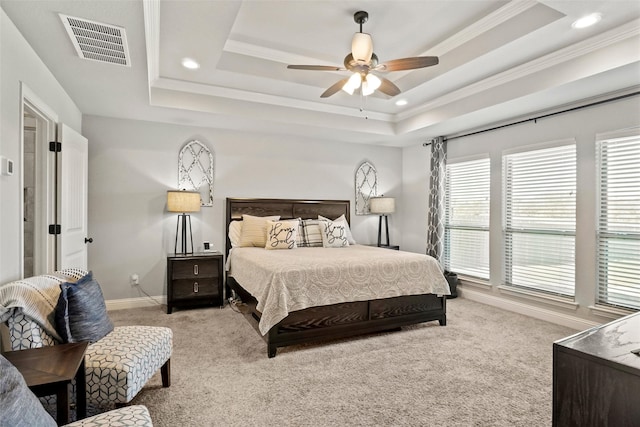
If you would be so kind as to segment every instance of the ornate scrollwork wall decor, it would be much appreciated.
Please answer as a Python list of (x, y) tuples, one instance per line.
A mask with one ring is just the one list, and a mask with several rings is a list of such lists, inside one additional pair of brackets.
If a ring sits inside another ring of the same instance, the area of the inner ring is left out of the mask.
[(355, 215), (365, 215), (370, 213), (369, 198), (377, 196), (377, 172), (375, 167), (367, 161), (364, 161), (358, 168), (355, 175)]
[(179, 154), (178, 189), (183, 190), (198, 191), (201, 195), (201, 206), (213, 206), (214, 161), (214, 158), (212, 153), (204, 144), (197, 140), (192, 140), (183, 147)]

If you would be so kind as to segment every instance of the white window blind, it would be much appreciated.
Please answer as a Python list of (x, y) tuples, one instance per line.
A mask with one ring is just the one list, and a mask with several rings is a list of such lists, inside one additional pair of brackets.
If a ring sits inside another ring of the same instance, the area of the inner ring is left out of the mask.
[(598, 290), (597, 299), (598, 303), (635, 309), (640, 309), (640, 134), (630, 137), (598, 141), (599, 191), (599, 221), (597, 233), (598, 273)]
[(490, 190), (490, 160), (487, 158), (478, 160), (449, 164), (446, 168), (445, 201), (445, 237), (444, 260), (445, 269), (457, 273), (485, 279), (489, 279), (489, 212)]
[(505, 243), (505, 284), (513, 286), (522, 287), (564, 296), (573, 296), (575, 287), (575, 272), (576, 164), (575, 143), (555, 147), (503, 155)]

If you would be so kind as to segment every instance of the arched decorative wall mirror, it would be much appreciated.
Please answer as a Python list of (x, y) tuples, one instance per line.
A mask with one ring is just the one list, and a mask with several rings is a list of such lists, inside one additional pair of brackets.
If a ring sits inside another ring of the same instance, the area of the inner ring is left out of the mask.
[(192, 140), (183, 147), (179, 155), (178, 188), (181, 190), (198, 191), (201, 195), (201, 206), (213, 206), (214, 161), (213, 153), (202, 143), (196, 140)]
[(358, 168), (355, 175), (355, 215), (365, 215), (370, 213), (369, 198), (377, 196), (377, 172), (374, 166), (366, 160)]

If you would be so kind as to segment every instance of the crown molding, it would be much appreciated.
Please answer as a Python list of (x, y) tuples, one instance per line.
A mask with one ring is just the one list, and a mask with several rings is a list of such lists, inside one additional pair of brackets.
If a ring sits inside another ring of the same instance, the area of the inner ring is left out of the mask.
[(335, 66), (342, 66), (339, 64), (306, 56), (293, 54), (280, 50), (264, 47), (249, 43), (228, 39), (224, 46), (224, 51), (257, 58), (269, 61), (279, 62), (285, 64), (309, 64)]
[[(180, 80), (159, 77), (151, 89), (156, 88), (210, 96), (254, 103), (278, 106), (288, 108), (292, 108), (317, 112), (362, 118), (363, 112), (358, 108), (354, 108), (332, 105), (319, 102), (307, 101), (274, 95), (257, 93), (238, 89), (188, 82)], [(385, 122), (393, 122), (394, 114), (390, 114), (371, 111), (366, 111), (366, 116), (372, 120), (377, 120)]]
[(160, 0), (143, 0), (143, 10), (145, 30), (145, 37), (147, 61), (148, 79), (149, 90), (159, 77), (160, 33)]
[(466, 98), (542, 71), (578, 58), (590, 53), (606, 48), (615, 44), (640, 36), (640, 20), (635, 20), (616, 28), (538, 58), (459, 89), (446, 94), (414, 108), (403, 112), (397, 115), (397, 122), (428, 111)]
[(534, 0), (522, 0), (524, 1), (509, 2), (504, 6), (478, 20), (442, 42), (422, 53), (422, 55), (432, 55), (441, 56), (470, 41), (486, 32), (491, 30), (520, 14), (540, 4)]

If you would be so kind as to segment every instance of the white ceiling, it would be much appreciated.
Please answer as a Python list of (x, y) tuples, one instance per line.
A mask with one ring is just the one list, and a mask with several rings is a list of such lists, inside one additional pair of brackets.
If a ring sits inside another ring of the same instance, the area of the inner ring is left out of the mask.
[[(63, 86), (84, 114), (291, 135), (306, 139), (324, 139), (395, 146), (413, 145), (437, 135), (450, 135), (608, 93), (638, 89), (640, 82), (640, 1), (475, 0), (275, 1), (133, 0), (0, 0), (0, 5)], [(349, 73), (343, 72), (287, 70), (286, 64), (340, 65), (349, 51), (353, 33), (359, 31), (352, 15), (360, 9), (369, 12), (369, 19), (362, 29), (373, 36), (374, 50), (381, 61), (411, 56), (437, 55), (441, 64), (429, 68), (383, 74), (403, 91), (393, 99), (379, 93), (364, 99), (341, 92), (322, 100), (319, 94)], [(60, 13), (125, 28), (132, 66), (126, 67), (79, 58), (59, 18)], [(595, 26), (581, 30), (571, 29), (572, 21), (594, 11), (602, 14), (602, 20)], [(202, 66), (191, 72), (180, 65), (183, 57), (195, 58)], [(396, 99), (407, 99), (407, 106), (395, 106)]]

